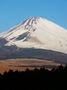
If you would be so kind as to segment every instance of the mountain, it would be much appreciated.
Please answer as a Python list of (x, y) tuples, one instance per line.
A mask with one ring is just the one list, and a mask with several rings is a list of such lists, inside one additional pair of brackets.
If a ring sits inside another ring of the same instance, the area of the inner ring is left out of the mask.
[[(59, 62), (59, 59), (62, 58), (61, 59), (63, 58), (64, 60), (64, 56), (66, 61), (67, 57), (67, 30), (56, 24), (50, 21), (45, 18), (41, 17), (30, 17), (19, 24), (4, 32), (0, 34), (0, 48), (2, 52), (0, 52), (0, 55), (1, 53), (4, 57), (8, 58), (10, 56), (11, 58), (13, 54), (16, 58), (17, 56), (20, 57), (22, 56), (23, 58), (25, 54), (27, 58), (28, 57), (33, 57), (33, 56), (37, 58), (39, 57), (40, 58), (40, 56), (39, 56), (40, 54), (42, 59), (43, 55), (43, 53), (45, 58), (45, 54), (46, 50), (48, 52), (47, 55), (46, 59), (50, 59), (51, 61), (51, 57), (53, 59), (52, 57), (56, 58), (55, 59), (58, 58), (58, 59)], [(22, 54), (19, 52), (25, 53), (21, 55)], [(29, 49), (31, 50), (29, 53)], [(5, 53), (7, 54), (5, 57)], [(8, 53), (10, 54), (8, 57)], [(6, 49), (7, 53), (5, 51)], [(39, 49), (40, 51), (40, 52), (38, 51)], [(35, 53), (32, 52), (34, 51)], [(64, 62), (63, 59), (62, 61)], [(50, 54), (51, 56), (49, 56)], [(37, 51), (39, 52), (36, 52)], [(60, 58), (59, 58), (58, 57), (60, 57)]]
[(26, 48), (34, 48), (32, 47), (37, 48), (52, 50), (58, 51), (62, 52), (67, 53), (67, 30), (66, 30), (63, 28), (44, 18), (40, 17), (31, 17), (21, 23), (10, 29), (0, 34), (0, 37), (4, 38), (9, 42), (4, 45), (8, 46), (15, 45), (19, 47)]

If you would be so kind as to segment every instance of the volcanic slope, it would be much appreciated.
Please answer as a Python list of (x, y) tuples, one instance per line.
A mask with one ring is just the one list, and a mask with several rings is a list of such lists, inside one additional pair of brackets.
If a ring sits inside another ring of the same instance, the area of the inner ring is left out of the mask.
[(7, 40), (7, 44), (6, 42), (5, 46), (10, 46), (15, 45), (19, 47), (20, 48), (28, 48), (43, 49), (57, 51), (62, 52), (67, 54), (67, 30), (56, 24), (42, 17), (31, 17), (27, 19), (19, 24), (8, 30), (0, 34), (0, 38), (5, 38)]

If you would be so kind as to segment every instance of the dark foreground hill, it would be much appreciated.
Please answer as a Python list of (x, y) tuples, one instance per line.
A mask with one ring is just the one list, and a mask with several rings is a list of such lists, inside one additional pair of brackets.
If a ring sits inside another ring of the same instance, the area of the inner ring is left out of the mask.
[(63, 69), (62, 65), (60, 66), (55, 70), (54, 68), (50, 71), (46, 69), (42, 68), (39, 70), (35, 68), (34, 70), (25, 69), (27, 70), (25, 72), (21, 71), (23, 72), (15, 71), (14, 72), (11, 70), (8, 72), (4, 72), (4, 73), (2, 76), (0, 73), (0, 90), (67, 90), (67, 67), (66, 65)]

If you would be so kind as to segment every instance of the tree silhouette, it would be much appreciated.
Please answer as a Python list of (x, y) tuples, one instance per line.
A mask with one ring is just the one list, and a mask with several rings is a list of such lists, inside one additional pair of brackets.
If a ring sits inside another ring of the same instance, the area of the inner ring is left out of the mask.
[(56, 70), (57, 71), (61, 71), (59, 72), (63, 71), (63, 68), (62, 63)]
[(61, 64), (55, 71), (55, 68), (52, 68), (51, 71), (48, 70), (42, 67), (39, 69), (35, 68), (34, 70), (29, 70), (27, 67), (26, 71), (21, 71), (15, 70), (17, 71), (9, 70), (7, 73), (6, 71), (2, 74), (4, 75), (0, 74), (0, 90), (27, 90), (25, 89), (32, 90), (67, 90), (67, 64), (64, 68)]

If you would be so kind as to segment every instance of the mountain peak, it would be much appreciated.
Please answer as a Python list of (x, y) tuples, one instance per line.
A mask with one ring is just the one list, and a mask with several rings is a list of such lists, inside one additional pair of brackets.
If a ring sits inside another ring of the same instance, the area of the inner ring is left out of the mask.
[(46, 20), (45, 19), (45, 18), (38, 16), (32, 16), (34, 17), (30, 17), (22, 22), (22, 24), (29, 25), (30, 26), (34, 24), (36, 24), (40, 21)]
[(34, 20), (39, 19), (46, 19), (44, 17), (40, 16), (32, 16), (27, 19), (36, 19)]

